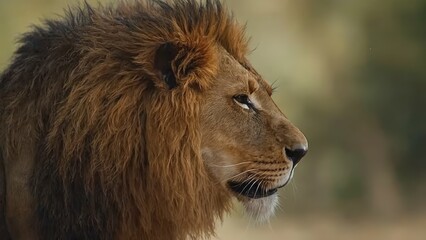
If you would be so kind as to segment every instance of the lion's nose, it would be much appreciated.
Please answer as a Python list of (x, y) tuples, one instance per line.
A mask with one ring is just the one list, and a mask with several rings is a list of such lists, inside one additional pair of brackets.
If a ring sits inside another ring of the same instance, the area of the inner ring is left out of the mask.
[(285, 153), (289, 160), (290, 160), (293, 162), (293, 166), (295, 166), (306, 154), (308, 150), (308, 146), (303, 144), (297, 144), (290, 148), (285, 147)]

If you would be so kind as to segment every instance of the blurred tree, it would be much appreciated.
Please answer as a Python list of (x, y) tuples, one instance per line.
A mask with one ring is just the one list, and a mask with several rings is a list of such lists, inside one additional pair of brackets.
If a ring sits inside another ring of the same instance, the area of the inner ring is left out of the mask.
[(414, 193), (406, 200), (417, 199), (416, 194), (425, 193), (424, 187), (418, 187), (420, 182), (425, 183), (426, 153), (423, 149), (426, 139), (426, 92), (426, 27), (426, 2), (418, 0), (412, 1), (391, 1), (384, 6), (377, 7), (377, 11), (382, 11), (382, 14), (370, 14), (363, 20), (363, 26), (366, 32), (366, 41), (371, 50), (359, 71), (359, 90), (363, 97), (363, 103), (368, 111), (376, 116), (378, 124), (385, 130), (390, 141), (391, 147), (388, 151), (392, 157), (392, 165), (397, 173), (405, 194)]

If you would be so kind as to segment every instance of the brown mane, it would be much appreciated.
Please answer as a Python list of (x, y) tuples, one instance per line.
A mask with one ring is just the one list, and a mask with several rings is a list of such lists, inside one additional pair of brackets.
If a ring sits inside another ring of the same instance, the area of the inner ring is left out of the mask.
[[(208, 89), (217, 71), (218, 54), (217, 45), (221, 46), (237, 60), (248, 67), (244, 57), (247, 47), (243, 32), (218, 1), (197, 2), (192, 0), (180, 0), (173, 3), (154, 1), (135, 3), (120, 3), (115, 7), (94, 9), (87, 5), (79, 9), (69, 11), (63, 20), (49, 21), (25, 35), (11, 65), (0, 78), (0, 149), (5, 159), (12, 159), (24, 150), (33, 155), (34, 167), (31, 179), (31, 191), (34, 199), (40, 239), (100, 239), (184, 239), (189, 236), (195, 239), (213, 234), (215, 218), (220, 217), (229, 204), (228, 196), (220, 191), (205, 168), (200, 154), (199, 113), (199, 100), (203, 90)], [(182, 87), (170, 89), (156, 67), (156, 55), (163, 44), (171, 44), (176, 47), (177, 60), (172, 62), (172, 68), (177, 73), (176, 82)]]

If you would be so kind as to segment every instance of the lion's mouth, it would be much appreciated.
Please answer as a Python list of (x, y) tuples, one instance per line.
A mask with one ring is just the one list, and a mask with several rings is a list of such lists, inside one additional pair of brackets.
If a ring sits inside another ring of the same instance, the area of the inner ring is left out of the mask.
[(228, 184), (229, 188), (234, 192), (239, 195), (255, 199), (271, 196), (277, 192), (277, 188), (269, 189), (264, 188), (261, 184), (256, 182), (250, 181), (241, 182), (230, 181)]

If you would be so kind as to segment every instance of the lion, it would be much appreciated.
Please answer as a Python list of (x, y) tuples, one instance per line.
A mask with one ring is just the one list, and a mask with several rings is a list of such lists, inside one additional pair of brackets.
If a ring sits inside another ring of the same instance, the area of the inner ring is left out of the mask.
[(248, 45), (243, 29), (219, 1), (177, 0), (173, 2), (154, 1), (122, 2), (113, 6), (93, 8), (89, 4), (68, 11), (63, 19), (47, 21), (23, 36), (11, 64), (0, 77), (0, 236), (7, 239), (190, 239), (207, 238), (214, 234), (215, 222), (230, 210), (232, 198), (236, 198), (244, 205), (248, 213), (261, 221), (270, 218), (277, 202), (277, 189), (286, 185), (292, 177), (295, 167), (308, 150), (307, 139), (284, 115), (271, 98), (272, 88), (256, 71), (247, 59)]

